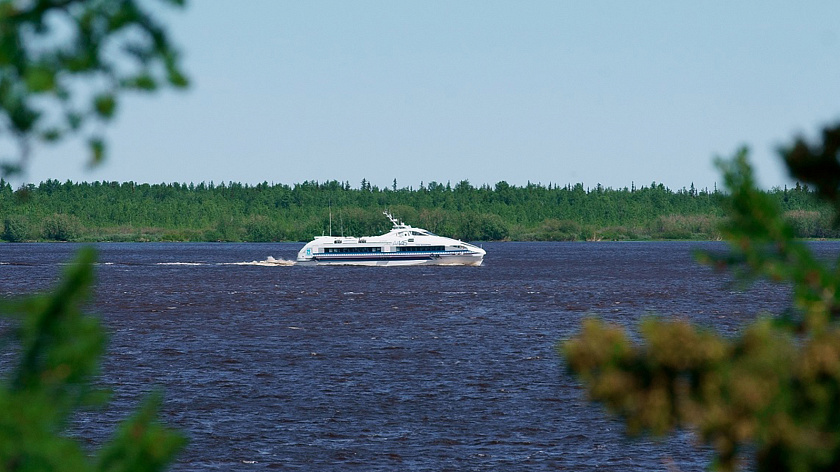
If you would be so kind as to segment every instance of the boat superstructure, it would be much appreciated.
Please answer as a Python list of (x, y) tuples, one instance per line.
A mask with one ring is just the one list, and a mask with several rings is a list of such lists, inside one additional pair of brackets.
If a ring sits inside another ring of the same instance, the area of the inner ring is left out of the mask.
[(297, 264), (387, 266), (406, 265), (481, 265), (486, 252), (480, 247), (451, 238), (439, 236), (424, 229), (412, 227), (396, 219), (388, 212), (383, 212), (394, 225), (388, 233), (379, 236), (361, 237), (348, 237), (320, 236), (309, 242), (298, 252)]

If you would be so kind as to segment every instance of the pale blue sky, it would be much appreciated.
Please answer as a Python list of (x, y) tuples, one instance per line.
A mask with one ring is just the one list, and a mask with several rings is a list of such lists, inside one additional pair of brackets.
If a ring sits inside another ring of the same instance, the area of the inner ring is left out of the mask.
[(673, 189), (694, 185), (711, 188), (720, 178), (712, 163), (714, 156), (730, 156), (742, 144), (749, 144), (762, 186), (787, 183), (774, 148), (801, 132), (814, 137), (822, 124), (840, 120), (840, 1), (523, 1), (367, 1), (193, 0), (184, 11), (165, 14), (193, 84), (187, 93), (170, 92), (123, 101), (116, 123), (109, 129), (110, 161), (94, 171), (86, 170), (83, 149), (70, 145), (36, 154), (26, 180), (36, 182), (49, 178), (93, 181), (295, 183), (305, 180), (341, 180), (357, 187), (364, 177), (379, 186), (418, 186), (421, 181), (523, 184), (533, 182), (617, 187), (661, 182)]

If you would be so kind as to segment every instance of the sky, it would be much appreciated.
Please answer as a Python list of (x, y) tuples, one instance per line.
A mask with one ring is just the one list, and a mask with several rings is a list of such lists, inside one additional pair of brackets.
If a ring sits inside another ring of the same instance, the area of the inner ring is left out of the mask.
[(721, 178), (714, 164), (715, 157), (729, 158), (743, 145), (749, 146), (760, 184), (766, 188), (791, 184), (775, 151), (798, 135), (814, 140), (823, 126), (840, 121), (840, 11), (839, 1), (523, 1), (366, 1), (192, 0), (183, 11), (155, 7), (181, 52), (192, 86), (185, 92), (170, 91), (122, 99), (117, 117), (106, 133), (110, 151), (106, 163), (90, 171), (83, 147), (74, 142), (36, 152), (24, 180), (35, 183), (48, 179), (80, 181), (298, 183), (307, 180), (348, 182), (357, 188), (363, 178), (380, 187), (419, 187), (421, 183), (467, 181), (476, 186), (498, 182), (623, 187), (662, 183), (671, 189), (720, 187)]

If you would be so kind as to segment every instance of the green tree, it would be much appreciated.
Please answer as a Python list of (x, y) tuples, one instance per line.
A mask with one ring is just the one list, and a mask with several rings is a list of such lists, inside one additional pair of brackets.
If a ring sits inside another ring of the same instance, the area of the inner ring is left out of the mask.
[[(715, 452), (714, 469), (727, 471), (737, 469), (739, 456), (749, 452), (758, 471), (828, 471), (840, 468), (840, 266), (816, 259), (805, 242), (795, 239), (795, 230), (784, 217), (776, 199), (757, 189), (745, 149), (732, 160), (720, 163), (730, 195), (726, 200), (729, 215), (721, 230), (732, 249), (725, 255), (699, 254), (700, 261), (721, 269), (728, 269), (744, 281), (765, 278), (791, 286), (794, 302), (789, 313), (775, 317), (762, 317), (743, 329), (738, 337), (729, 338), (683, 321), (649, 318), (640, 325), (641, 343), (633, 343), (624, 329), (593, 318), (584, 322), (581, 334), (561, 345), (570, 370), (583, 382), (592, 400), (601, 402), (624, 420), (630, 434), (664, 434), (682, 426), (692, 428)], [(800, 139), (782, 153), (793, 177), (815, 187), (818, 196), (840, 208), (838, 193), (840, 181), (840, 126), (825, 129), (821, 144), (811, 146)]]
[(16, 321), (16, 328), (3, 336), (4, 348), (13, 346), (19, 360), (0, 385), (0, 471), (161, 471), (184, 444), (184, 438), (161, 425), (155, 418), (160, 399), (158, 395), (152, 395), (132, 418), (125, 421), (116, 434), (94, 457), (90, 457), (80, 443), (67, 437), (65, 431), (73, 411), (79, 408), (102, 404), (106, 397), (105, 392), (90, 386), (97, 374), (105, 347), (105, 334), (97, 319), (82, 312), (91, 291), (94, 255), (92, 249), (80, 252), (76, 262), (70, 265), (58, 287), (49, 294), (31, 296), (3, 304), (2, 313)]
[(60, 214), (55, 214), (46, 218), (43, 222), (43, 236), (45, 239), (59, 241), (71, 241), (79, 238), (82, 231), (82, 225), (78, 218), (72, 215)]
[[(54, 142), (73, 134), (87, 139), (93, 165), (105, 157), (105, 143), (99, 129), (114, 116), (121, 91), (151, 91), (165, 83), (182, 88), (187, 82), (179, 69), (178, 56), (168, 41), (165, 30), (133, 0), (0, 0), (0, 147), (16, 151), (0, 157), (0, 178), (24, 170), (34, 144)], [(153, 394), (93, 458), (78, 441), (67, 437), (66, 428), (74, 410), (103, 404), (105, 393), (92, 387), (104, 351), (105, 335), (97, 319), (81, 311), (90, 296), (93, 277), (93, 250), (83, 250), (52, 293), (0, 304), (5, 331), (0, 333), (0, 347), (17, 356), (19, 362), (4, 369), (0, 385), (0, 471), (153, 471), (165, 469), (184, 444), (184, 438), (160, 425), (156, 418), (161, 397)], [(58, 239), (71, 239), (78, 220), (60, 214), (47, 223), (48, 236)], [(7, 239), (20, 239), (25, 233), (18, 221), (6, 217), (3, 232)], [(62, 185), (52, 180), (42, 187), (47, 195), (61, 193)], [(182, 5), (184, 0), (164, 0), (171, 5)], [(35, 186), (29, 186), (24, 193), (31, 193)]]
[(3, 239), (10, 242), (21, 242), (30, 238), (32, 233), (28, 219), (21, 215), (14, 215), (7, 217), (4, 221)]
[[(615, 190), (603, 187), (587, 192), (582, 185), (548, 188), (533, 183), (521, 188), (500, 182), (495, 189), (487, 184), (477, 188), (460, 183), (447, 191), (443, 185), (432, 183), (425, 189), (372, 190), (351, 189), (339, 182), (305, 182), (296, 186), (259, 184), (255, 186), (233, 183), (218, 186), (172, 183), (144, 184), (108, 182), (78, 183), (49, 180), (38, 185), (30, 184), (14, 193), (7, 187), (0, 186), (1, 218), (23, 217), (35, 224), (55, 214), (76, 215), (84, 226), (82, 237), (103, 240), (153, 234), (157, 239), (194, 240), (274, 240), (278, 237), (307, 240), (328, 227), (330, 206), (333, 210), (334, 228), (344, 227), (346, 234), (374, 234), (387, 229), (388, 225), (381, 215), (381, 208), (389, 208), (407, 222), (447, 235), (483, 240), (516, 239), (521, 240), (602, 239), (719, 239), (716, 223), (722, 218), (719, 194), (704, 192), (692, 197), (688, 190), (672, 191), (663, 187)], [(764, 193), (779, 203), (800, 237), (837, 237), (840, 232), (831, 227), (831, 206), (815, 199), (815, 192), (774, 189)], [(299, 226), (313, 216), (323, 219), (316, 233), (304, 233), (302, 227), (294, 231), (276, 229)], [(254, 223), (265, 217), (279, 227), (258, 231)], [(558, 232), (546, 227), (547, 223), (576, 229)], [(36, 230), (28, 239), (37, 239), (43, 235)]]
[[(0, 159), (3, 171), (8, 175), (23, 170), (34, 143), (57, 141), (68, 135), (83, 135), (89, 144), (92, 164), (100, 162), (105, 157), (105, 140), (99, 132), (101, 128), (90, 123), (107, 123), (115, 116), (120, 91), (153, 91), (165, 83), (179, 88), (187, 86), (187, 79), (180, 70), (177, 51), (170, 44), (165, 29), (134, 0), (35, 0), (31, 1), (1, 0), (0, 5), (0, 113), (3, 123), (0, 133), (0, 141), (15, 148), (17, 154)], [(185, 0), (161, 0), (171, 5), (182, 6)]]

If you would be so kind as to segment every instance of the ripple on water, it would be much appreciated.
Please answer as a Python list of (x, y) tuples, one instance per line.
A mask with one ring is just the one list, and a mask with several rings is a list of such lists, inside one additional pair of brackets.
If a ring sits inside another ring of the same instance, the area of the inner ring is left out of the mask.
[[(310, 268), (237, 262), (294, 259), (299, 244), (123, 244), (101, 245), (95, 308), (112, 334), (102, 380), (115, 394), (106, 411), (79, 415), (74, 432), (100, 443), (154, 385), (165, 387), (164, 420), (184, 430), (191, 440), (173, 470), (249, 470), (254, 469), (372, 471), (505, 470), (705, 470), (708, 453), (697, 449), (690, 433), (680, 433), (659, 442), (624, 439), (620, 423), (606, 417), (600, 407), (587, 402), (579, 385), (567, 373), (555, 350), (557, 342), (576, 333), (583, 318), (591, 314), (632, 327), (644, 315), (678, 316), (731, 334), (761, 311), (779, 312), (789, 302), (784, 288), (764, 283), (747, 292), (729, 291), (725, 280), (692, 262), (692, 243), (501, 243), (484, 245), (489, 252), (483, 267), (361, 268)], [(27, 245), (6, 248), (0, 293), (22, 293), (53, 281), (74, 245)]]

